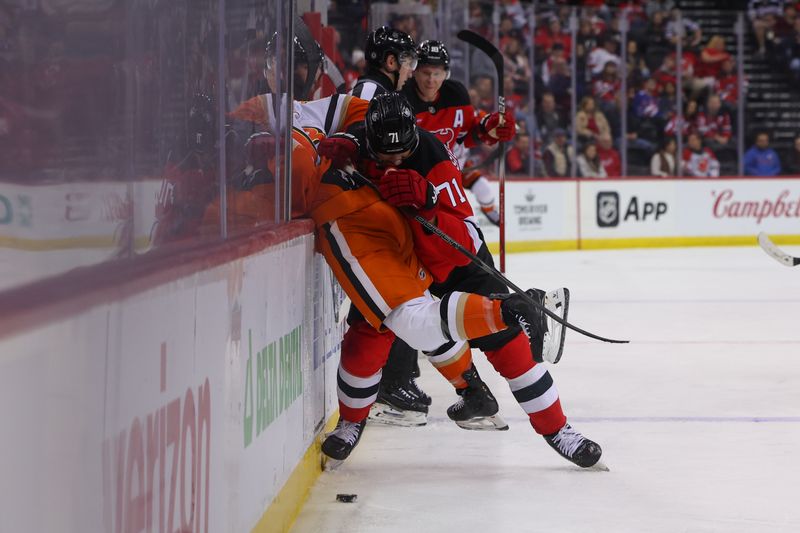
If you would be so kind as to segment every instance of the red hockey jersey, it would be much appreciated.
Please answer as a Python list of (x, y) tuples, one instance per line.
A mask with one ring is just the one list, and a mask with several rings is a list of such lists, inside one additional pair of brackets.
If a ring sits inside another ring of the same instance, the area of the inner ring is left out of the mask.
[(422, 128), (435, 134), (451, 151), (455, 150), (456, 143), (462, 143), (467, 147), (472, 147), (479, 143), (477, 136), (480, 120), (487, 112), (477, 110), (472, 106), (468, 92), (462, 84), (454, 80), (445, 80), (440, 88), (438, 96), (434, 102), (424, 102), (418, 95), (416, 82), (412, 79), (406, 82), (401, 92), (407, 97), (417, 118), (417, 125)]

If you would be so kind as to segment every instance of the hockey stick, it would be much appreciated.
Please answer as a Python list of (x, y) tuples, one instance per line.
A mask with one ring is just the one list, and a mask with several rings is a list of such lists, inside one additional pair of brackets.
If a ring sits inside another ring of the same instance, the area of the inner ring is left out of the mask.
[(761, 247), (767, 254), (786, 266), (797, 266), (800, 262), (800, 258), (789, 255), (775, 245), (765, 232), (760, 232), (758, 235), (758, 242)]
[[(458, 39), (468, 43), (485, 53), (491, 60), (495, 67), (497, 75), (497, 89), (498, 111), (502, 116), (505, 112), (504, 85), (504, 59), (500, 51), (490, 42), (476, 32), (469, 30), (462, 30), (457, 33)], [(498, 155), (502, 155), (499, 162), (498, 176), (499, 180), (499, 234), (500, 272), (505, 272), (505, 255), (506, 251), (505, 238), (505, 142), (500, 142), (498, 148)]]
[(507, 286), (515, 292), (521, 295), (530, 303), (541, 310), (550, 317), (564, 326), (576, 332), (588, 337), (605, 342), (622, 344), (631, 342), (627, 340), (619, 340), (607, 338), (591, 333), (569, 323), (547, 309), (494, 268), (486, 263), (477, 256), (465, 248), (446, 233), (436, 226), (432, 224), (420, 215), (415, 215), (414, 219), (418, 221), (422, 226), (439, 237), (467, 257), (475, 264), (490, 275)]
[[(547, 309), (501, 273), (468, 250), (446, 233), (416, 213), (413, 218), (429, 231), (435, 234), (458, 251), (467, 257), (475, 264), (487, 273), (520, 295), (555, 321), (580, 334), (603, 342), (623, 344), (631, 341), (610, 339), (592, 333), (573, 325)], [(376, 191), (380, 195), (379, 189), (373, 182), (350, 166), (346, 166), (344, 170), (350, 174), (354, 179)]]

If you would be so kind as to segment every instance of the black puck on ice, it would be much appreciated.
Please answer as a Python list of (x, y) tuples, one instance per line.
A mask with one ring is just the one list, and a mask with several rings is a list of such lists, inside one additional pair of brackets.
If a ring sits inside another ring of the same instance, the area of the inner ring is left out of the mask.
[(336, 495), (336, 500), (340, 502), (348, 503), (352, 503), (356, 501), (357, 499), (357, 495), (355, 494), (343, 494), (341, 493)]

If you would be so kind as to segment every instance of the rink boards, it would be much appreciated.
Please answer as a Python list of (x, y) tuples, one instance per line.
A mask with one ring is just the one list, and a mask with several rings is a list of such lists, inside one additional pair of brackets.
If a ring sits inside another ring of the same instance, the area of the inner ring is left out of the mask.
[(337, 316), (343, 296), (322, 258), (314, 253), (311, 224), (303, 221), (256, 238), (228, 243), (211, 255), (159, 266), (126, 283), (98, 283), (62, 304), (53, 290), (38, 293), (46, 302), (32, 306), (20, 298), (20, 312), (9, 316), (0, 332), (0, 417), (5, 427), (0, 444), (1, 531), (197, 531), (284, 531), (295, 516), (319, 470), (320, 459), (317, 436), (335, 412), (335, 370), (343, 325)]
[[(506, 180), (506, 234), (507, 250), (511, 252), (524, 251), (670, 246), (695, 246), (753, 244), (757, 232), (764, 231), (775, 236), (778, 243), (800, 243), (800, 178), (745, 178), (687, 179), (626, 178), (628, 179), (536, 180)], [(496, 248), (500, 232), (481, 215), (481, 227), (488, 241)]]

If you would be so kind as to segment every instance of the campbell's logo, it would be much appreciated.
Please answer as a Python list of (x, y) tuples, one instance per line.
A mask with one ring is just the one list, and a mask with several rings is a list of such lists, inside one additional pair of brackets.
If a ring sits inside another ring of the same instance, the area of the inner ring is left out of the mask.
[(735, 198), (734, 190), (729, 189), (718, 191), (712, 191), (713, 202), (713, 217), (718, 218), (754, 218), (759, 225), (766, 218), (800, 218), (800, 197), (790, 200), (790, 194), (789, 190), (784, 190), (774, 199), (765, 198), (757, 200), (740, 200)]
[[(208, 378), (195, 388), (189, 387), (146, 415), (133, 417), (128, 427), (104, 441), (102, 461), (103, 467), (105, 516), (107, 531), (186, 531), (207, 533), (209, 529), (211, 420), (211, 390)], [(166, 393), (166, 344), (162, 342), (160, 392)]]

